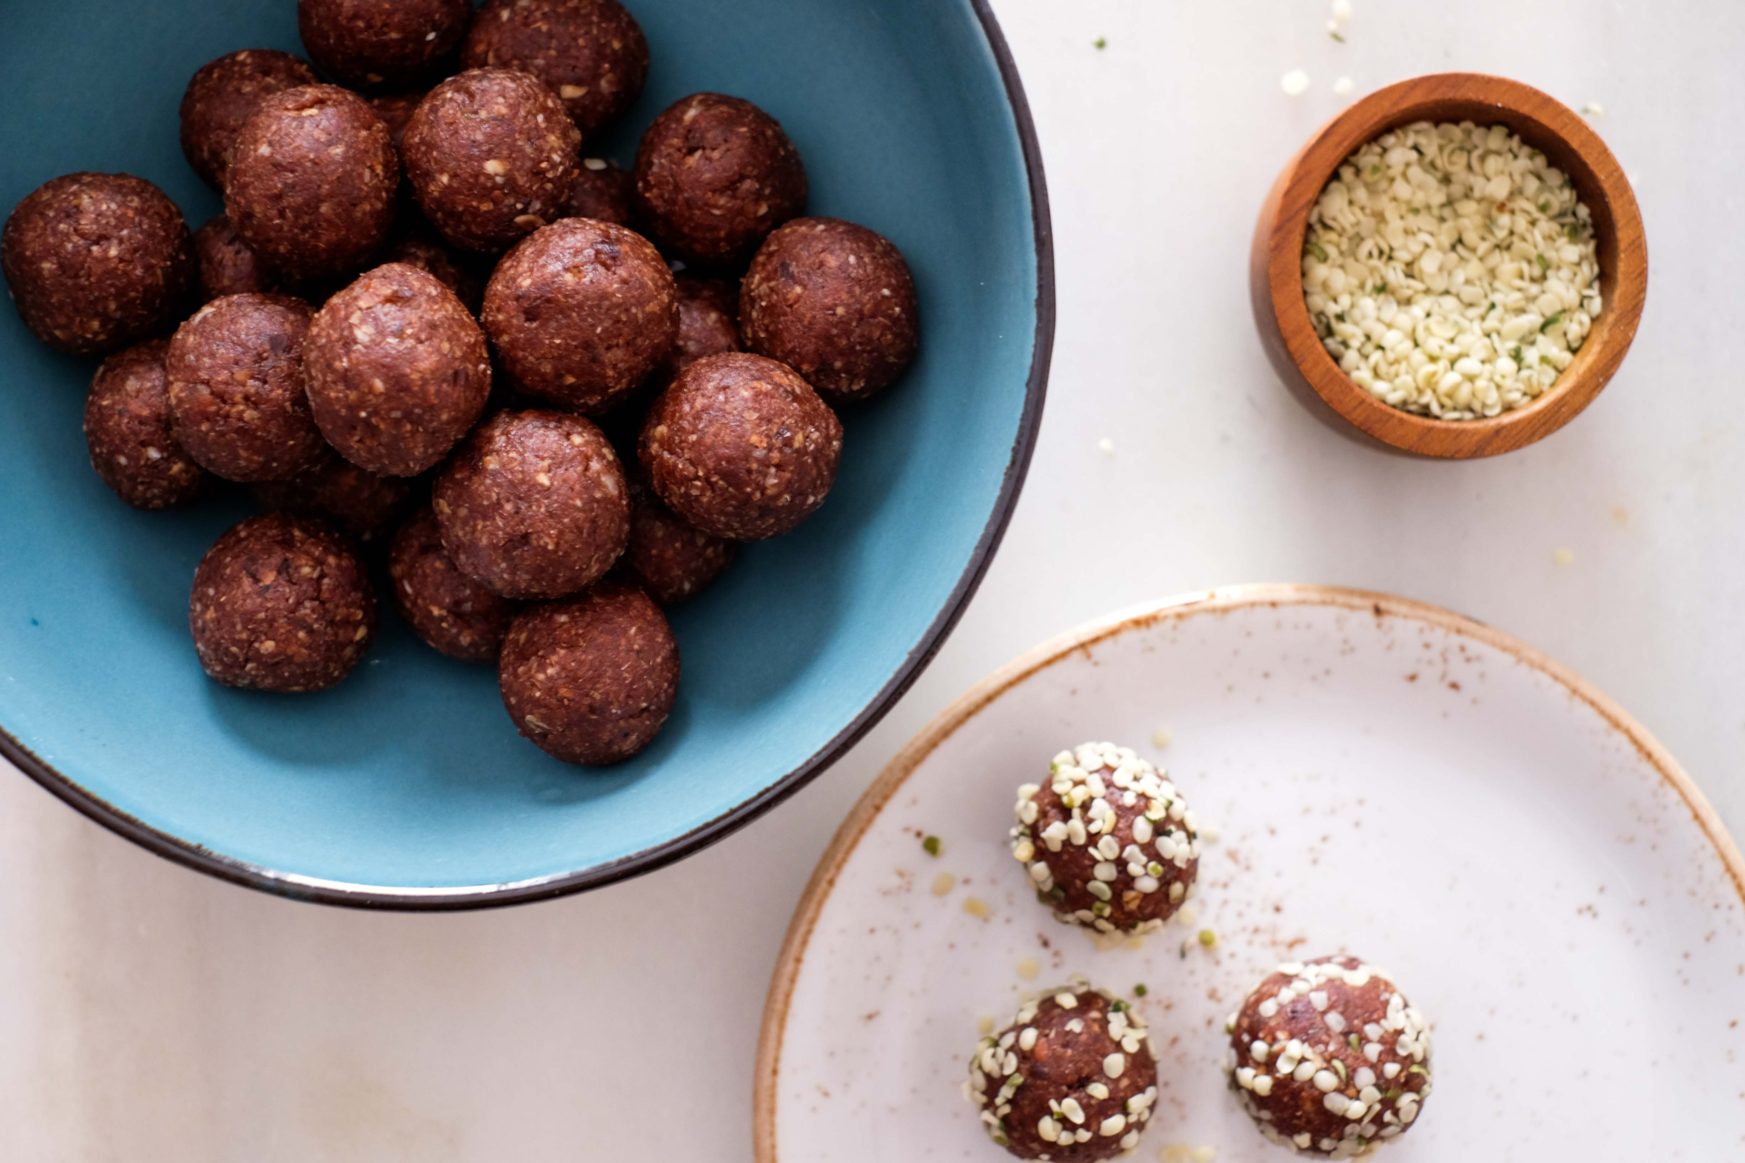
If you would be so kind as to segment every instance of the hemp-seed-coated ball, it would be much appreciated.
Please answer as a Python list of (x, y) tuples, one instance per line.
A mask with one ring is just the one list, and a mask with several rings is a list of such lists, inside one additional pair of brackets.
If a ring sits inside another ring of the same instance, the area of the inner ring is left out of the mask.
[(485, 407), (491, 389), (491, 365), (483, 333), (457, 297), (436, 276), (410, 264), (390, 263), (372, 269), (330, 298), (312, 318), (304, 351), (306, 385), (313, 416), (324, 437), (343, 457), (376, 474), (411, 477), (434, 467), (471, 430)]
[(347, 86), (362, 87), (403, 84), (431, 75), (460, 43), (472, 14), (471, 0), (298, 0), (298, 29), (306, 50), (318, 67)]
[(414, 483), (406, 478), (379, 476), (355, 465), (329, 449), (323, 449), (315, 463), (287, 480), (260, 482), (252, 488), (256, 498), (267, 510), (288, 512), (325, 519), (353, 540), (370, 544), (387, 532), (414, 495)]
[(473, 251), (499, 251), (535, 229), (564, 216), (574, 181), (581, 138), (555, 94), (528, 73), (488, 67), (460, 73), (436, 86), (418, 106), (406, 128), (403, 145), (406, 172), (420, 206), (433, 226), (456, 246)]
[(982, 1039), (972, 1060), (966, 1094), (978, 1108), (984, 1130), (995, 1143), (1020, 1159), (1070, 1163), (1097, 1163), (1135, 1150), (1158, 1098), (1157, 1065), (1146, 1024), (1126, 1002), (1105, 991), (1088, 987), (1082, 980), (1026, 1001), (1008, 1027)]
[(649, 65), (648, 46), (639, 24), (617, 0), (487, 0), (471, 27), (462, 50), (463, 66), (470, 68), (493, 66), (519, 69), (532, 74), (558, 94), (576, 127), (586, 136), (618, 118), (632, 105), (644, 86)]
[(349, 273), (385, 244), (393, 219), (401, 169), (386, 125), (360, 96), (335, 86), (318, 84), (294, 88), (263, 98), (239, 130), (225, 182), (225, 210), (239, 237), (275, 271), (293, 280), (320, 279)]
[(1025, 867), (1034, 888), (1060, 921), (1111, 933), (1139, 934), (1157, 929), (1180, 908), (1197, 876), (1199, 847), (1193, 813), (1167, 776), (1129, 749), (1106, 743), (1087, 743), (1055, 755), (1045, 781), (1020, 787), (1011, 837), (1013, 855)]
[(644, 488), (633, 488), (631, 524), (628, 545), (622, 562), (629, 572), (655, 600), (665, 607), (680, 603), (712, 584), (737, 556), (739, 544), (708, 534), (687, 524)]
[(1225, 1024), (1230, 1043), (1223, 1062), (1232, 1088), (1266, 1139), (1302, 1152), (1337, 1158), (1355, 1157), (1411, 1128), (1431, 1090), (1429, 1025), (1384, 973), (1351, 956), (1285, 963), (1260, 982)]
[(190, 165), (201, 178), (214, 188), (223, 189), (231, 149), (243, 124), (264, 97), (292, 88), (317, 83), (318, 77), (306, 62), (292, 54), (270, 49), (246, 49), (223, 55), (198, 69), (187, 85), (179, 109), (181, 147)]
[(332, 686), (352, 671), (369, 645), (375, 627), (375, 600), (365, 569), (345, 540), (323, 522), (285, 514), (269, 514), (246, 519), (226, 532), (203, 557), (195, 573), (188, 618), (198, 657), (208, 675), (227, 686), (277, 692), (308, 692)]
[(799, 155), (777, 121), (748, 101), (716, 93), (699, 93), (681, 99), (659, 115), (641, 138), (635, 164), (636, 198), (640, 214), (665, 254), (704, 264), (729, 265), (747, 259), (769, 233), (804, 210), (809, 185)]
[(203, 306), (178, 329), (170, 341), (166, 362), (174, 432), (179, 443), (196, 462), (220, 477), (243, 482), (283, 480), (313, 464), (326, 446), (314, 422), (305, 390), (303, 351), (311, 313), (307, 305), (290, 297), (249, 293), (222, 297)]
[(917, 298), (909, 267), (896, 247), (876, 232), (838, 219), (816, 217), (791, 220), (770, 235), (757, 252), (743, 281), (739, 313), (747, 348), (789, 364), (829, 400), (863, 399), (893, 384), (914, 358), (919, 340)]
[(502, 596), (522, 599), (557, 598), (576, 593), (603, 577), (624, 551), (630, 529), (627, 484), (615, 452), (597, 427), (582, 417), (551, 411), (500, 412), (479, 427), (436, 481), (432, 500), (445, 546), (458, 568)]
[(0, 266), (21, 319), (38, 339), (55, 350), (76, 355), (102, 355), (169, 328), (185, 309), (196, 275), (189, 228), (175, 204), (153, 184), (133, 175), (79, 172), (52, 179), (25, 197), (10, 214), (0, 235)]
[(592, 219), (569, 218), (540, 229), (518, 244), (499, 264), (486, 287), (481, 319), (502, 364), (519, 389), (584, 413), (601, 411), (640, 383), (671, 352), (678, 329), (677, 293), (672, 273), (651, 244), (632, 230)]
[(441, 653), (466, 662), (495, 664), (505, 634), (518, 606), (462, 573), (443, 547), (435, 514), (427, 507), (419, 510), (396, 531), (389, 548), (388, 564), (392, 596), (399, 611), (421, 640)]
[(843, 440), (840, 420), (800, 376), (776, 361), (744, 353), (726, 353), (700, 358), (681, 373), (657, 400), (644, 424), (638, 454), (654, 491), (677, 515), (704, 532), (734, 540), (760, 540), (791, 531), (823, 503), (835, 478)]
[(193, 234), (193, 244), (198, 268), (198, 276), (202, 303), (229, 294), (271, 292), (277, 289), (277, 281), (236, 233), (227, 216), (220, 212)]
[(630, 174), (605, 158), (583, 157), (577, 172), (568, 207), (570, 216), (595, 219), (623, 226), (631, 225), (635, 182)]
[(666, 722), (676, 697), (681, 668), (676, 643), (661, 609), (645, 594), (633, 587), (608, 583), (575, 600), (538, 605), (517, 616), (506, 634), (499, 661), (499, 683), (505, 706), (521, 733), (549, 754), (567, 762), (592, 765), (612, 764), (632, 757), (650, 744)]
[(148, 341), (109, 356), (96, 372), (85, 405), (83, 427), (93, 467), (101, 479), (126, 503), (138, 509), (157, 510), (193, 501), (205, 484), (206, 474), (182, 449), (172, 434), (165, 362), (167, 340)]

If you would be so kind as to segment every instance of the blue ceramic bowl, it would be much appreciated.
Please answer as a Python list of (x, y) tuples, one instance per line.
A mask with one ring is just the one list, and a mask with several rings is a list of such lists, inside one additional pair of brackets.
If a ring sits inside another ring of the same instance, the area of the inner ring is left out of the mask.
[[(1052, 329), (1050, 236), (1041, 166), (1018, 78), (984, 0), (629, 0), (652, 45), (649, 87), (621, 129), (590, 147), (629, 162), (639, 130), (674, 98), (699, 89), (741, 94), (774, 113), (799, 145), (812, 182), (811, 211), (859, 221), (893, 238), (912, 263), (922, 301), (923, 345), (919, 362), (887, 396), (847, 411), (843, 473), (826, 507), (796, 534), (752, 548), (718, 586), (674, 615), (685, 673), (676, 712), (655, 745), (631, 763), (600, 771), (562, 765), (519, 738), (501, 706), (492, 670), (455, 664), (424, 647), (388, 613), (378, 645), (352, 678), (325, 694), (284, 698), (229, 690), (204, 678), (189, 641), (185, 615), (192, 571), (203, 552), (248, 506), (224, 501), (164, 515), (131, 512), (105, 489), (88, 466), (79, 417), (93, 364), (54, 355), (33, 341), (11, 310), (0, 310), (6, 442), (0, 480), (0, 751), (70, 805), (156, 852), (224, 878), (300, 898), (374, 907), (463, 907), (528, 900), (600, 885), (673, 861), (744, 824), (816, 775), (882, 715), (940, 645), (983, 573), (1014, 504), (1040, 416)], [(0, 68), (6, 81), (0, 207), (7, 210), (39, 183), (70, 170), (131, 171), (162, 185), (196, 227), (220, 207), (185, 164), (177, 144), (177, 104), (188, 77), (206, 60), (243, 46), (300, 50), (293, 0), (129, 5), (103, 0), (58, 0), (9, 10)]]

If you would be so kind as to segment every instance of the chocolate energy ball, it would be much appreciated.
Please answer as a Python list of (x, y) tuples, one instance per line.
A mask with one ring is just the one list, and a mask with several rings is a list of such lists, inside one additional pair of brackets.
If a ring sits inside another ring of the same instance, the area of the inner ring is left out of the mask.
[(577, 172), (568, 207), (570, 216), (589, 218), (625, 226), (631, 225), (635, 182), (630, 174), (605, 158), (584, 157)]
[(435, 514), (427, 507), (418, 511), (397, 530), (390, 545), (388, 561), (392, 595), (399, 611), (421, 640), (441, 653), (469, 663), (495, 663), (506, 631), (518, 607), (459, 571), (443, 547)]
[(519, 69), (531, 73), (557, 93), (571, 119), (585, 136), (623, 115), (641, 92), (649, 66), (649, 50), (640, 26), (617, 0), (486, 0), (469, 32), (461, 54), (465, 68), (494, 66)]
[(569, 218), (537, 230), (503, 258), (487, 284), (481, 319), (500, 360), (519, 388), (533, 395), (581, 411), (600, 411), (641, 382), (672, 351), (679, 324), (676, 286), (671, 272), (649, 241), (625, 228), (592, 219)]
[(701, 93), (680, 99), (657, 117), (641, 139), (634, 167), (638, 210), (664, 253), (704, 264), (729, 265), (747, 259), (769, 233), (804, 210), (808, 186), (801, 159), (778, 122), (749, 101), (714, 93)]
[(263, 98), (239, 130), (225, 184), (225, 210), (239, 237), (274, 270), (293, 280), (328, 278), (354, 270), (385, 243), (392, 223), (400, 170), (388, 128), (361, 97), (333, 85), (300, 86)]
[(196, 462), (220, 477), (243, 482), (285, 480), (314, 463), (325, 447), (311, 413), (305, 390), (303, 353), (311, 312), (302, 301), (279, 295), (239, 294), (212, 300), (181, 325), (169, 343), (166, 364), (174, 432), (179, 443)]
[(649, 746), (667, 720), (676, 697), (680, 668), (676, 643), (662, 611), (647, 595), (630, 586), (604, 585), (575, 600), (537, 606), (517, 616), (506, 634), (499, 661), (499, 683), (505, 706), (520, 732), (546, 752), (567, 762), (600, 766), (623, 761)]
[(979, 1109), (982, 1125), (994, 1142), (1019, 1159), (1072, 1163), (1094, 1163), (1134, 1150), (1151, 1117), (1158, 1094), (1156, 1061), (1145, 1022), (1122, 999), (1079, 981), (1026, 1002), (1007, 1028), (982, 1040), (971, 1062), (966, 1094)]
[(190, 606), (190, 627), (200, 662), (210, 677), (232, 687), (281, 692), (315, 691), (336, 684), (353, 669), (368, 647), (375, 626), (375, 599), (363, 566), (342, 537), (322, 522), (285, 514), (268, 514), (247, 519), (225, 532), (207, 553), (196, 570)]
[(1364, 1154), (1379, 1142), (1399, 1136), (1413, 1124), (1431, 1090), (1429, 1025), (1384, 973), (1355, 958), (1343, 956), (1283, 964), (1259, 983), (1225, 1025), (1231, 1042), (1224, 1061), (1233, 1091), (1267, 1139), (1302, 1152), (1342, 1159)]
[(460, 570), (506, 598), (557, 598), (576, 593), (604, 576), (625, 550), (629, 531), (629, 507), (626, 482), (618, 459), (600, 429), (582, 417), (536, 410), (498, 413), (479, 428), (435, 482), (433, 504), (446, 548)]
[(743, 350), (737, 316), (741, 287), (736, 279), (680, 274), (674, 277), (680, 297), (681, 323), (677, 356), (691, 362), (706, 355)]
[(788, 363), (828, 399), (849, 400), (872, 395), (893, 383), (913, 360), (918, 346), (918, 311), (914, 283), (902, 254), (884, 237), (861, 226), (831, 218), (802, 218), (785, 223), (767, 238), (754, 257), (742, 286), (739, 315), (748, 349)]
[(151, 340), (109, 356), (95, 374), (84, 410), (84, 431), (93, 467), (101, 479), (130, 506), (146, 510), (169, 508), (193, 500), (203, 488), (206, 474), (182, 449), (172, 434), (165, 359), (167, 340)]
[(527, 72), (488, 68), (465, 71), (438, 84), (417, 107), (405, 131), (403, 150), (407, 175), (426, 218), (453, 244), (467, 250), (498, 251), (548, 222), (564, 216), (575, 178), (580, 137), (555, 94)]
[(276, 281), (252, 250), (237, 235), (227, 216), (220, 212), (192, 235), (197, 267), (202, 303), (229, 294), (270, 292), (276, 289)]
[(351, 463), (333, 451), (324, 449), (313, 465), (287, 480), (257, 483), (253, 491), (258, 501), (267, 509), (326, 519), (355, 541), (370, 543), (386, 533), (413, 496), (414, 484), (405, 478), (379, 476)]
[(377, 95), (368, 99), (372, 109), (388, 128), (394, 147), (398, 151), (403, 148), (404, 133), (413, 113), (426, 94), (422, 91)]
[(1197, 876), (1199, 847), (1193, 813), (1168, 777), (1130, 749), (1108, 743), (1087, 743), (1055, 755), (1045, 782), (1019, 788), (1011, 839), (1013, 855), (1026, 869), (1041, 901), (1052, 908), (1058, 920), (1103, 932), (1137, 934), (1155, 930), (1181, 907)]
[(223, 193), (223, 206), (239, 237), (271, 268), (290, 279), (322, 279), (347, 273), (380, 249), (394, 220), (394, 192), (400, 184), (400, 163), (383, 122), (362, 97), (335, 86), (301, 86), (264, 98), (238, 132)]
[(306, 50), (318, 67), (347, 86), (358, 87), (403, 84), (432, 74), (462, 40), (472, 13), (470, 0), (298, 0), (298, 29)]
[(105, 354), (169, 328), (181, 315), (195, 282), (195, 266), (189, 230), (178, 207), (157, 187), (133, 175), (80, 172), (52, 179), (25, 197), (10, 214), (0, 235), (0, 266), (22, 321), (39, 340), (57, 351), (78, 355)]
[(667, 363), (669, 379), (704, 356), (744, 350), (737, 319), (739, 289), (734, 280), (681, 274), (675, 278), (679, 307), (679, 326), (676, 346)]
[(635, 488), (633, 494), (629, 540), (623, 561), (630, 573), (655, 600), (664, 606), (676, 605), (706, 588), (729, 566), (738, 552), (738, 544), (703, 532), (684, 522), (644, 489)]
[(383, 261), (408, 264), (432, 274), (447, 287), (470, 313), (477, 314), (483, 294), (483, 281), (471, 264), (441, 241), (424, 230), (408, 230), (391, 242), (383, 255)]
[(294, 55), (271, 49), (246, 49), (224, 55), (199, 68), (189, 82), (180, 104), (180, 137), (182, 149), (191, 167), (207, 184), (223, 189), (231, 149), (243, 124), (264, 97), (292, 88), (316, 83), (318, 78), (307, 63)]
[(800, 376), (776, 361), (741, 352), (707, 356), (689, 365), (659, 397), (644, 424), (638, 454), (655, 492), (676, 514), (695, 527), (719, 537), (746, 541), (770, 538), (794, 529), (823, 503), (835, 478), (843, 440), (839, 419)]
[(383, 476), (413, 476), (432, 468), (472, 429), (490, 395), (491, 367), (483, 332), (455, 295), (435, 276), (410, 264), (390, 263), (367, 272), (328, 300), (311, 321), (303, 355), (307, 392), (315, 421), (328, 443), (354, 464)]

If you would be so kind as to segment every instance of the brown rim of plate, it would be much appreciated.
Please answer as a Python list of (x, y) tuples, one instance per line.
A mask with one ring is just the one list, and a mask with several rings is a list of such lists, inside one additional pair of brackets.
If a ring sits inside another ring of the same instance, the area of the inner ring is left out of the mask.
[[(1641, 212), (1620, 163), (1585, 118), (1540, 90), (1506, 78), (1471, 72), (1426, 75), (1389, 85), (1358, 100), (1321, 127), (1283, 167), (1258, 215), (1250, 256), (1251, 305), (1268, 354), (1284, 382), (1322, 418), (1397, 450), (1427, 457), (1469, 458), (1495, 455), (1529, 445), (1560, 429), (1588, 406), (1612, 378), (1628, 352), (1640, 322), (1648, 285), (1648, 260)], [(1569, 176), (1593, 217), (1604, 306), (1570, 366), (1535, 401), (1493, 417), (1452, 421), (1415, 414), (1382, 402), (1350, 379), (1322, 344), (1306, 307), (1301, 258), (1310, 214), (1330, 178), (1357, 148), (1385, 132), (1421, 120), (1504, 124)]]
[(806, 885), (779, 952), (762, 1018), (754, 1076), (753, 1137), (755, 1163), (779, 1163), (775, 1138), (776, 1086), (792, 993), (816, 922), (841, 870), (879, 813), (931, 753), (1004, 693), (1063, 660), (1133, 630), (1144, 630), (1158, 623), (1249, 608), (1319, 606), (1372, 613), (1375, 618), (1404, 618), (1468, 637), (1500, 650), (1554, 680), (1620, 732), (1679, 796), (1718, 855), (1741, 900), (1745, 905), (1745, 859), (1703, 793), (1659, 742), (1606, 695), (1573, 672), (1506, 633), (1441, 607), (1382, 593), (1322, 585), (1256, 584), (1194, 592), (1084, 625), (1041, 644), (984, 678), (939, 714), (892, 759), (845, 817)]
[(51, 794), (93, 821), (165, 859), (229, 882), (295, 900), (382, 911), (449, 911), (498, 907), (553, 898), (610, 885), (658, 869), (693, 854), (744, 827), (799, 790), (841, 757), (888, 712), (920, 675), (954, 628), (987, 571), (1011, 518), (1032, 457), (1042, 415), (1054, 339), (1056, 308), (1051, 216), (1039, 139), (1017, 68), (988, 0), (969, 0), (1001, 79), (1026, 172), (1036, 264), (1035, 323), (1024, 401), (1013, 446), (992, 511), (954, 587), (941, 608), (885, 684), (843, 728), (802, 763), (747, 800), (683, 834), (617, 860), (568, 872), (511, 883), (432, 888), (366, 885), (287, 873), (218, 853), (162, 831), (91, 792), (56, 769), (0, 726), (0, 758), (8, 760)]

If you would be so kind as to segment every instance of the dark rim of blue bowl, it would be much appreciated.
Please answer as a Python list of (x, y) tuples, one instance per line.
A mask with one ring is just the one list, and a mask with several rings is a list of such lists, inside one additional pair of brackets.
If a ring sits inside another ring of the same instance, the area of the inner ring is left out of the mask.
[(1042, 413), (1054, 335), (1055, 311), (1052, 228), (1040, 145), (1018, 71), (988, 0), (970, 0), (998, 67), (1019, 136), (1031, 194), (1037, 267), (1036, 323), (1022, 419), (993, 512), (944, 607), (891, 678), (861, 712), (817, 752), (766, 789), (718, 817), (661, 844), (597, 866), (529, 881), (453, 888), (381, 887), (317, 880), (231, 858), (162, 832), (90, 792), (49, 765), (0, 727), (0, 753), (61, 800), (103, 826), (161, 856), (217, 878), (292, 899), (359, 908), (412, 911), (479, 909), (548, 899), (613, 884), (676, 862), (733, 833), (792, 795), (849, 750), (906, 692), (947, 638), (983, 578), (1011, 518), (1032, 455)]

